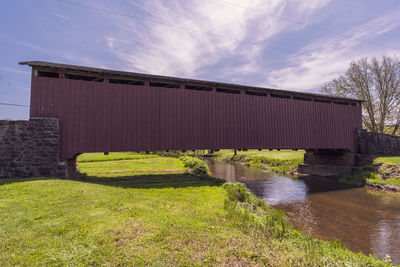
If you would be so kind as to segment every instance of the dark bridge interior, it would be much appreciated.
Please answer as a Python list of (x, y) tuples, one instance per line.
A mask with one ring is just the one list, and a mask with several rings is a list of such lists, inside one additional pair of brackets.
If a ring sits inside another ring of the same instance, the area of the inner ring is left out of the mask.
[(64, 161), (80, 153), (93, 152), (142, 151), (169, 150), (214, 149), (326, 149), (356, 151), (354, 131), (362, 126), (360, 100), (297, 92), (222, 83), (143, 74), (36, 61), (19, 63), (32, 67), (31, 103), (30, 116), (59, 118), (60, 125), (60, 160)]

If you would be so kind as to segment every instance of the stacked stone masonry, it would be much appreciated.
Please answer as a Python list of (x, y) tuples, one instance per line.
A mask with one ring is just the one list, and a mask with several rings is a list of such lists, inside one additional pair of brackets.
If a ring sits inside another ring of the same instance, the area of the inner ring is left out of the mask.
[(384, 134), (375, 133), (367, 132), (366, 130), (358, 129), (356, 135), (358, 146), (358, 153), (360, 154), (382, 156), (400, 156), (400, 136), (396, 136)]
[(58, 119), (32, 119), (28, 121), (8, 121), (0, 120), (0, 178), (36, 177), (62, 177), (64, 174), (64, 167), (59, 161), (59, 124)]

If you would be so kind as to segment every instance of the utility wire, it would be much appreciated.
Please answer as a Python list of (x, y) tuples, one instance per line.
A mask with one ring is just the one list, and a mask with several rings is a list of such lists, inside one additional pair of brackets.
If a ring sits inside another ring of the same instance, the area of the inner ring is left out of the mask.
[[(258, 10), (245, 7), (228, 1), (222, 0), (214, 0), (221, 3), (225, 5), (227, 5), (257, 13), (263, 16), (268, 16), (277, 19), (285, 21), (302, 26), (315, 29), (321, 31), (329, 33), (335, 35), (343, 36), (348, 38), (352, 36), (321, 27), (311, 25), (306, 23), (300, 22), (287, 18), (269, 13), (265, 13)], [(372, 45), (384, 47), (389, 49), (396, 50), (395, 48), (382, 44), (365, 40), (357, 38), (355, 38), (355, 39), (365, 43), (372, 44)]]
[[(222, 35), (210, 32), (206, 32), (181, 26), (175, 24), (171, 24), (159, 21), (141, 17), (136, 16), (124, 13), (111, 10), (88, 5), (66, 0), (54, 0), (59, 2), (84, 8), (115, 15), (119, 16), (128, 17), (137, 20), (145, 21), (150, 23), (162, 25), (171, 27), (179, 29), (185, 31), (203, 34), (212, 36), (217, 38), (240, 42), (256, 46), (268, 48), (288, 53), (292, 53), (303, 54), (296, 51), (291, 50), (270, 45), (262, 44), (260, 42), (256, 42), (243, 39), (238, 39), (232, 38)], [(261, 12), (226, 1), (222, 0), (215, 0), (222, 3), (255, 12), (268, 16), (287, 21), (295, 24), (304, 26), (327, 32), (334, 35), (338, 35), (346, 37), (353, 37), (348, 35), (337, 32), (327, 29), (296, 21), (283, 17)], [(371, 45), (384, 47), (390, 49), (397, 51), (397, 49), (384, 45), (356, 38), (358, 40), (361, 42), (367, 43)]]
[(10, 103), (1, 103), (0, 101), (0, 105), (11, 106), (27, 107), (29, 107), (29, 105), (18, 104)]
[(179, 29), (185, 31), (203, 34), (212, 36), (221, 39), (225, 39), (227, 40), (240, 42), (248, 44), (272, 49), (288, 53), (298, 53), (295, 51), (291, 50), (270, 45), (262, 44), (258, 42), (251, 41), (242, 39), (238, 39), (227, 37), (226, 36), (210, 32), (205, 32), (173, 24), (165, 23), (160, 21), (149, 19), (128, 14), (110, 10), (108, 9), (100, 8), (83, 4), (70, 1), (66, 0), (54, 0), (56, 1), (76, 6), (94, 10), (110, 14), (127, 17), (137, 20), (139, 20), (161, 25), (167, 26)]

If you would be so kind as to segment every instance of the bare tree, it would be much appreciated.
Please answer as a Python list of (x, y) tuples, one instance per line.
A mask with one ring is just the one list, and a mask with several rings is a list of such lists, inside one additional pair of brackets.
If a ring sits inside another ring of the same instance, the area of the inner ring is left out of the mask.
[(373, 132), (396, 134), (400, 127), (400, 60), (395, 56), (389, 57), (384, 55), (380, 60), (374, 57), (370, 60), (365, 58), (352, 62), (348, 70), (337, 78), (327, 83), (322, 87), (321, 91), (333, 95), (358, 98), (365, 101), (362, 103), (363, 113), (362, 117), (364, 126), (369, 130)]

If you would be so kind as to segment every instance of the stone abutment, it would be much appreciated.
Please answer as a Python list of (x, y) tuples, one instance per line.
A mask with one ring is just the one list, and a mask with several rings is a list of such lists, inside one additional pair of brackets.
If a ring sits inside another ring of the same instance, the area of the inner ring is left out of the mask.
[(65, 167), (59, 162), (59, 123), (58, 119), (45, 118), (47, 119), (31, 119), (28, 121), (12, 121), (0, 120), (0, 178), (46, 177), (63, 177)]

